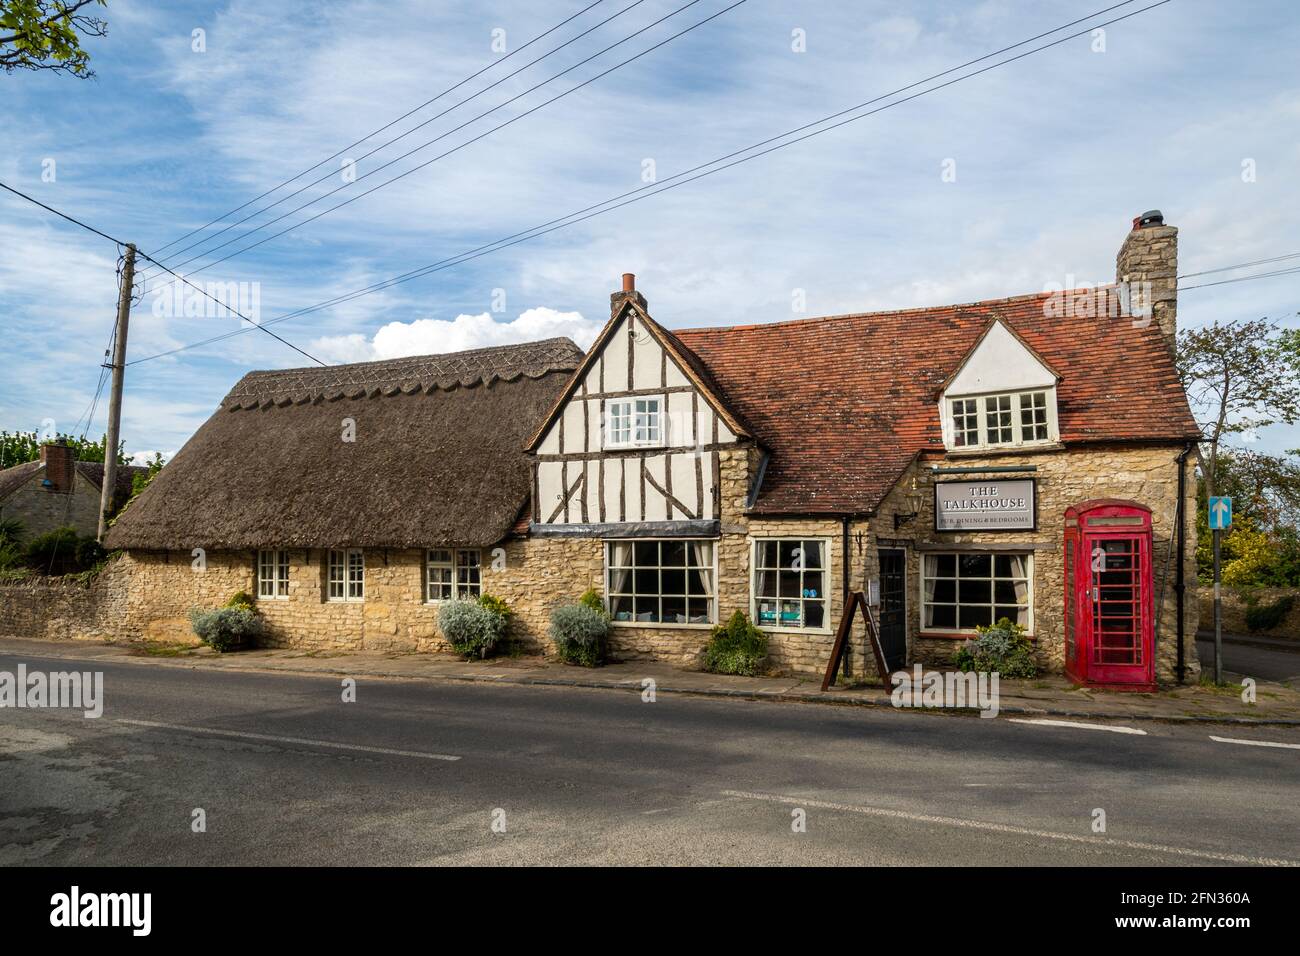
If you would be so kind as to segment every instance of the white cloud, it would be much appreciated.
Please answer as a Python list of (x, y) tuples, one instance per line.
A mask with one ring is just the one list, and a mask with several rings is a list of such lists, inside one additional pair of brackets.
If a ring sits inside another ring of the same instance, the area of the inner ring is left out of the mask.
[(489, 313), (461, 314), (451, 320), (425, 318), (409, 322), (394, 321), (383, 326), (371, 337), (356, 333), (322, 337), (310, 342), (309, 351), (326, 361), (342, 363), (394, 358), (415, 355), (445, 353), (566, 336), (585, 349), (593, 342), (603, 323), (584, 318), (580, 312), (563, 312), (545, 307), (535, 307), (522, 312), (513, 321), (496, 321)]

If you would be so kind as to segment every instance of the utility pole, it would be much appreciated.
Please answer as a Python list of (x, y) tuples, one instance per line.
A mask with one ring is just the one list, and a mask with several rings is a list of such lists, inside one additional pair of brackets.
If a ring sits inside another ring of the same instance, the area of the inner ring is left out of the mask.
[(104, 471), (97, 534), (97, 539), (102, 543), (106, 530), (107, 520), (112, 507), (116, 478), (124, 373), (129, 317), (133, 289), (136, 248), (134, 244), (127, 244), (122, 272), (113, 353), (111, 361), (111, 387), (104, 455)]

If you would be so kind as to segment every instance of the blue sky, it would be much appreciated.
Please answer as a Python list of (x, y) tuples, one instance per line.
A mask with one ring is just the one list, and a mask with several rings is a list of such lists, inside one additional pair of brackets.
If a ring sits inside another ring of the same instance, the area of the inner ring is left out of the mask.
[[(1300, 21), (1292, 3), (1177, 0), (1107, 28), (1103, 52), (1086, 36), (655, 198), (393, 288), (274, 326), (278, 333), (332, 363), (563, 335), (590, 343), (622, 271), (634, 272), (655, 316), (670, 328), (790, 319), (796, 290), (803, 290), (809, 315), (961, 302), (1114, 279), (1114, 257), (1134, 215), (1158, 207), (1180, 231), (1181, 273), (1300, 251), (1300, 73), (1294, 68)], [(1106, 2), (895, 3), (749, 1), (612, 74), (336, 212), (196, 274), (207, 262), (291, 225), (502, 122), (727, 6), (732, 0), (702, 0), (658, 27), (384, 171), (265, 230), (180, 268), (195, 280), (255, 283), (263, 321), (371, 284), (639, 187), (649, 162), (660, 179), (1106, 7)], [(497, 59), (494, 35), (510, 52), (591, 1), (489, 2), (166, 3), (109, 0), (109, 37), (90, 41), (96, 81), (27, 73), (0, 75), (0, 179), (151, 252), (289, 178)], [(0, 362), (0, 428), (82, 430), (111, 328), (116, 296), (114, 246), (6, 195), (0, 202), (0, 317), (7, 344)], [(123, 431), (129, 452), (176, 451), (247, 369), (304, 365), (300, 355), (256, 331), (128, 368)], [(606, 26), (356, 166), (359, 177), (680, 7), (687, 0), (644, 0)], [(1180, 324), (1269, 315), (1293, 324), (1300, 302), (1300, 274), (1185, 291), (1180, 297)], [(143, 358), (244, 325), (228, 316), (170, 316), (149, 290), (132, 315), (128, 360)], [(343, 157), (356, 158), (633, 2), (606, 0), (571, 24)], [(345, 182), (340, 158), (293, 186), (330, 174), (320, 185), (210, 242), (213, 247)], [(1300, 446), (1300, 430), (1278, 426), (1259, 435), (1259, 447), (1273, 451)], [(177, 244), (158, 257), (175, 264), (206, 250)], [(286, 189), (232, 217), (236, 220), (286, 194)], [(104, 429), (102, 402), (90, 433)]]

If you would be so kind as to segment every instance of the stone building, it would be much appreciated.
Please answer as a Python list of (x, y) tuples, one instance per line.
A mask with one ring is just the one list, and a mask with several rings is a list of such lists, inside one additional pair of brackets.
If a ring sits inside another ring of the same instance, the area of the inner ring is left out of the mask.
[[(74, 527), (79, 534), (94, 537), (97, 533), (104, 469), (103, 462), (76, 461), (74, 448), (60, 441), (42, 444), (39, 460), (23, 463), (0, 471), (0, 519), (16, 519), (22, 523), (24, 537), (29, 538), (66, 526)], [(112, 507), (115, 512), (131, 497), (133, 476), (148, 469), (132, 466), (120, 466), (116, 472)]]
[[(1196, 603), (1183, 589), (1195, 572), (1194, 456), (1198, 432), (1174, 367), (1176, 231), (1155, 212), (1136, 220), (1119, 254), (1116, 285), (934, 308), (675, 331), (658, 324), (630, 275), (612, 299), (610, 320), (586, 355), (566, 340), (360, 365), (250, 374), (111, 530), (107, 544), (123, 549), (121, 626), (137, 633), (182, 634), (188, 608), (224, 602), (236, 589), (256, 592), (273, 643), (296, 646), (424, 650), (442, 647), (435, 620), (439, 601), (490, 592), (512, 605), (514, 638), (534, 650), (548, 650), (548, 612), (596, 587), (609, 607), (614, 654), (692, 663), (717, 623), (742, 610), (768, 633), (774, 667), (804, 674), (824, 670), (847, 594), (867, 593), (890, 667), (913, 661), (943, 664), (976, 627), (1006, 617), (1027, 627), (1043, 665), (1089, 683), (1138, 689), (1196, 676)], [(861, 623), (850, 641), (856, 661), (867, 659)]]

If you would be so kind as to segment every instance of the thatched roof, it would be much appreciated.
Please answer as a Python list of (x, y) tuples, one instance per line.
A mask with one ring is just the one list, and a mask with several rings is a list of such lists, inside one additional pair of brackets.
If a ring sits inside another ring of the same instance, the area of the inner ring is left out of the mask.
[[(522, 446), (582, 358), (581, 349), (564, 338), (520, 345), (350, 365), (249, 373), (230, 391), (219, 408), (116, 521), (105, 541), (110, 548), (158, 549), (288, 547), (433, 547), (441, 545), (489, 546), (506, 537), (530, 494), (530, 471)], [(355, 441), (343, 441), (344, 418), (355, 421)]]

